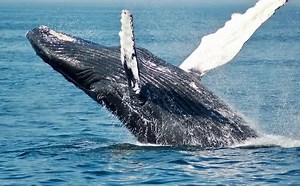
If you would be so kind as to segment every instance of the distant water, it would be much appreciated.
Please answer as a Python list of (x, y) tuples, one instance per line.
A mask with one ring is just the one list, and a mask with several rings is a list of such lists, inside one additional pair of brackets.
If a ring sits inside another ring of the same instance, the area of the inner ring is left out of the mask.
[(151, 4), (147, 6), (115, 5), (108, 6), (94, 5), (78, 5), (50, 4), (46, 5), (20, 4), (1, 4), (0, 9), (0, 154), (0, 185), (117, 185), (121, 184), (134, 185), (138, 184), (203, 185), (223, 184), (228, 185), (298, 185), (300, 181), (300, 70), (300, 8), (298, 4), (289, 4), (280, 10), (256, 32), (232, 62), (211, 72), (204, 77), (203, 83), (247, 118), (253, 127), (265, 134), (263, 137), (228, 148), (220, 149), (202, 149), (195, 147), (176, 147), (140, 145), (133, 137), (115, 118), (45, 64), (36, 56), (25, 36), (26, 31), (40, 25), (47, 25), (54, 29), (68, 33), (99, 43), (112, 46), (119, 44), (118, 33), (120, 29), (120, 10), (129, 7), (134, 13), (135, 21), (137, 45), (148, 49), (168, 62), (179, 65), (198, 44), (203, 35), (214, 32), (228, 20), (233, 12), (244, 12), (251, 4), (230, 5), (222, 4), (188, 6), (184, 4), (174, 7)]

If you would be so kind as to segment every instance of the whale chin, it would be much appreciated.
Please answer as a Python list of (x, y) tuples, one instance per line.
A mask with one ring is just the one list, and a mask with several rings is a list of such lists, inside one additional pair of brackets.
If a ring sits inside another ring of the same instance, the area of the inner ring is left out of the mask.
[(140, 83), (139, 81), (140, 91), (138, 94), (133, 94), (128, 87), (128, 80), (125, 72), (120, 60), (120, 47), (107, 47), (56, 31), (44, 26), (29, 31), (26, 35), (31, 44), (38, 56), (55, 70), (97, 102), (106, 108), (122, 122), (141, 143), (148, 143), (179, 146), (180, 145), (196, 145), (202, 147), (221, 147), (230, 145), (240, 142), (249, 138), (257, 137), (257, 133), (247, 125), (244, 119), (233, 111), (215, 95), (201, 84), (200, 80), (191, 73), (186, 72), (158, 58), (145, 49), (137, 48), (136, 52), (139, 68)]

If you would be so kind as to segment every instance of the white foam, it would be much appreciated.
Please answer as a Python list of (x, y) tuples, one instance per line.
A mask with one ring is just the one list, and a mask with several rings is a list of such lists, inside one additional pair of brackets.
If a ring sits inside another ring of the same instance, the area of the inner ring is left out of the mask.
[(278, 135), (274, 135), (264, 134), (264, 135), (258, 138), (255, 138), (247, 140), (240, 144), (234, 145), (234, 147), (239, 147), (256, 146), (279, 146), (285, 148), (289, 148), (300, 147), (300, 140), (293, 139), (286, 137)]
[(232, 14), (231, 19), (225, 23), (224, 27), (220, 28), (217, 32), (203, 37), (201, 42), (197, 49), (180, 65), (180, 68), (186, 71), (194, 70), (200, 72), (202, 75), (206, 72), (212, 69), (225, 64), (234, 58), (234, 57), (240, 50), (244, 44), (251, 36), (261, 25), (263, 23), (271, 17), (277, 9), (285, 4), (287, 0), (259, 0), (254, 7), (250, 8), (243, 14), (236, 13)]
[(165, 145), (157, 144), (145, 143), (141, 143), (137, 141), (133, 144), (137, 146), (142, 146), (149, 147), (147, 146), (152, 147), (162, 147), (171, 146), (169, 145)]

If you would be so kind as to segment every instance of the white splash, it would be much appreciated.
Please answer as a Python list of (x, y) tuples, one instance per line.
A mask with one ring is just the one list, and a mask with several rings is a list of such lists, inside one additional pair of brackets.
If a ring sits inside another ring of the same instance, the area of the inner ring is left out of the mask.
[(289, 148), (300, 147), (300, 140), (293, 139), (282, 136), (276, 135), (272, 135), (264, 134), (264, 135), (258, 138), (255, 138), (247, 140), (240, 144), (234, 145), (234, 147), (239, 147), (256, 146), (279, 146), (285, 148)]
[(186, 71), (194, 70), (202, 74), (202, 75), (208, 71), (212, 69), (225, 64), (234, 58), (234, 57), (240, 50), (244, 44), (259, 27), (274, 14), (276, 10), (285, 4), (288, 0), (259, 0), (254, 7), (250, 8), (243, 14), (236, 13), (231, 15), (231, 20), (227, 21), (224, 26), (214, 33), (203, 37), (201, 42), (197, 49), (180, 65), (180, 68)]
[(139, 80), (138, 68), (136, 56), (135, 45), (134, 37), (133, 24), (133, 18), (131, 12), (127, 10), (123, 10), (121, 16), (121, 21), (120, 19), (121, 25), (121, 31), (119, 32), (121, 49), (120, 47), (121, 53), (121, 62), (123, 66), (125, 62), (127, 67), (132, 73), (133, 77), (135, 81), (132, 82), (132, 86), (134, 91), (139, 92), (138, 82)]
[(142, 143), (137, 141), (134, 143), (132, 144), (138, 146), (153, 147), (168, 147), (169, 145), (154, 144), (150, 143)]

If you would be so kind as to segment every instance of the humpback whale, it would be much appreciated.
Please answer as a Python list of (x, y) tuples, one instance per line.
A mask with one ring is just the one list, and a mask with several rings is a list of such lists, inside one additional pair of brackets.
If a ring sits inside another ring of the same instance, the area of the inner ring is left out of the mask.
[[(199, 77), (212, 68), (207, 68), (200, 65), (186, 65), (196, 57), (193, 53), (183, 64), (181, 68), (168, 63), (154, 55), (149, 51), (143, 48), (135, 47), (132, 17), (130, 11), (123, 11), (121, 21), (122, 26), (120, 34), (120, 47), (108, 47), (60, 32), (55, 31), (46, 26), (40, 26), (29, 31), (26, 35), (37, 55), (55, 70), (94, 100), (114, 114), (136, 138), (140, 143), (147, 143), (178, 146), (185, 145), (194, 145), (202, 147), (221, 147), (231, 145), (252, 138), (258, 137), (258, 133), (250, 127), (246, 121), (203, 85)], [(284, 3), (274, 6), (269, 17)], [(219, 61), (212, 66), (218, 66), (227, 62)], [(248, 40), (243, 36), (242, 44)], [(230, 57), (224, 60), (230, 61)]]

